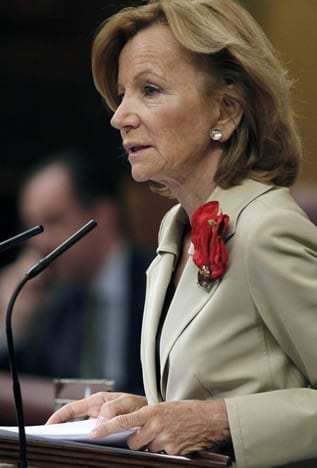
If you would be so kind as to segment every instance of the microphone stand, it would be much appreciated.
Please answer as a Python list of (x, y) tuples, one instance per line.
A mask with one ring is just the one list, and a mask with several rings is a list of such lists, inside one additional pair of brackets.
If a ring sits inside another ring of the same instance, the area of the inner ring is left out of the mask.
[(17, 421), (19, 432), (19, 447), (20, 453), (19, 468), (27, 468), (26, 444), (26, 440), (23, 409), (22, 399), (16, 360), (11, 321), (13, 308), (17, 297), (19, 293), (28, 280), (33, 278), (39, 274), (53, 261), (71, 247), (90, 231), (97, 226), (96, 220), (91, 220), (77, 231), (49, 254), (41, 259), (27, 271), (24, 278), (17, 285), (10, 299), (7, 310), (6, 317), (6, 330), (9, 360), (12, 378), (13, 388)]
[[(17, 369), (11, 323), (12, 310), (16, 299), (20, 291), (28, 279), (27, 275), (17, 286), (9, 302), (6, 315), (6, 329), (8, 349), (9, 359), (13, 384), (13, 388), (18, 425), (19, 429), (20, 451), (20, 461), (19, 466), (24, 468), (27, 467), (26, 456), (25, 432), (21, 393)], [(36, 235), (41, 233), (44, 229), (42, 225), (38, 225), (25, 231), (0, 243), (0, 253)]]
[(7, 310), (6, 317), (6, 330), (8, 353), (11, 371), (14, 397), (16, 413), (17, 423), (19, 431), (19, 448), (20, 458), (18, 466), (21, 468), (27, 468), (26, 441), (23, 409), (21, 391), (18, 374), (15, 351), (13, 337), (11, 322), (13, 309), (17, 296), (29, 278), (26, 275), (17, 285), (10, 299)]

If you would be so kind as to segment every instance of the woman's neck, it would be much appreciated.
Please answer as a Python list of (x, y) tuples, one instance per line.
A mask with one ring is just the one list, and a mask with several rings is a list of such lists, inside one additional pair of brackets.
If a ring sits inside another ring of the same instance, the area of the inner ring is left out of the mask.
[(214, 178), (217, 168), (219, 159), (222, 155), (222, 151), (220, 151), (216, 154), (210, 155), (210, 159), (206, 160), (188, 172), (188, 176), (181, 181), (175, 182), (168, 185), (171, 191), (180, 204), (181, 204), (190, 218), (193, 212), (201, 205), (205, 202), (216, 187), (216, 184)]

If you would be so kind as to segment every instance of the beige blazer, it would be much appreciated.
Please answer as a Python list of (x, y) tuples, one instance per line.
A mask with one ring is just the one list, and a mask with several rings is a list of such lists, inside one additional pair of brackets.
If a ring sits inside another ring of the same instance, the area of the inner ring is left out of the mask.
[[(231, 217), (226, 239), (229, 257), (228, 270), (221, 281), (216, 281), (209, 293), (197, 284), (197, 268), (192, 260), (193, 246), (189, 250), (189, 258), (170, 306), (162, 331), (160, 345), (160, 382), (156, 379), (155, 356), (156, 333), (166, 290), (179, 254), (179, 246), (186, 214), (179, 204), (167, 213), (160, 227), (157, 255), (147, 271), (147, 288), (142, 333), (141, 354), (145, 391), (150, 404), (162, 400), (224, 398), (226, 403), (236, 458), (236, 466), (252, 468), (278, 466), (291, 462), (317, 457), (317, 230), (293, 200), (287, 189), (247, 180), (241, 185), (227, 190), (216, 188), (209, 200), (219, 200), (222, 211)], [(302, 463), (295, 466), (310, 466)]]

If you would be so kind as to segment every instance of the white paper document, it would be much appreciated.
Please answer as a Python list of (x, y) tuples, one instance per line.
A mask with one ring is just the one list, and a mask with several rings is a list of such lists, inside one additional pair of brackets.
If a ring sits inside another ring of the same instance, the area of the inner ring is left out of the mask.
[[(91, 419), (55, 424), (31, 426), (25, 426), (25, 435), (35, 436), (44, 439), (72, 441), (82, 442), (113, 447), (128, 448), (127, 444), (127, 440), (130, 435), (136, 432), (137, 428), (135, 428), (112, 434), (101, 439), (90, 439), (89, 434), (96, 424), (96, 418)], [(1, 435), (5, 433), (5, 432), (18, 434), (19, 430), (18, 426), (0, 426)], [(172, 456), (164, 454), (155, 454), (159, 457), (180, 460), (188, 460), (188, 458), (183, 456)]]
[[(33, 426), (25, 426), (25, 434), (46, 438), (60, 440), (70, 440), (93, 443), (94, 444), (100, 444), (119, 447), (125, 447), (128, 436), (135, 432), (137, 429), (132, 429), (117, 433), (112, 434), (101, 439), (90, 439), (88, 435), (95, 425), (96, 423), (96, 419), (89, 419), (85, 420), (54, 424)], [(18, 433), (19, 429), (15, 426), (1, 426), (0, 430), (14, 432)]]

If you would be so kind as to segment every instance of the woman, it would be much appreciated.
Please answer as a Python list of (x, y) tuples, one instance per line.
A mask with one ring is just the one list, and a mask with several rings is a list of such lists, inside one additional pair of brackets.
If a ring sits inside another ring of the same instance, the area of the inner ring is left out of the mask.
[(160, 229), (157, 256), (147, 272), (147, 291), (142, 331), (141, 356), (146, 397), (112, 393), (101, 393), (62, 408), (49, 419), (50, 424), (85, 415), (99, 418), (92, 436), (97, 438), (132, 426), (141, 428), (129, 438), (129, 448), (183, 455), (204, 448), (233, 447), (237, 467), (268, 467), (317, 457), (316, 431), (317, 427), (317, 327), (317, 230), (292, 199), (288, 188), (296, 178), (302, 150), (289, 101), (289, 81), (269, 42), (251, 17), (232, 0), (153, 0), (142, 6), (123, 10), (104, 23), (96, 36), (93, 51), (93, 71), (96, 87), (114, 113), (111, 122), (120, 132), (135, 181), (151, 181), (161, 193), (175, 197), (179, 203), (166, 214)]

